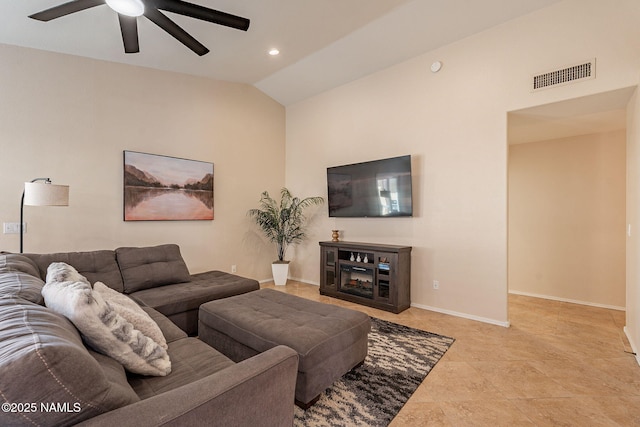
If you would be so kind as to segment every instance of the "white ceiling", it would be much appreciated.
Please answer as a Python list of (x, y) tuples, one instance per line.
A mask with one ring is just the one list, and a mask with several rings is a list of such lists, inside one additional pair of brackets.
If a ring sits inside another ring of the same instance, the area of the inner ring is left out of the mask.
[[(28, 15), (61, 4), (67, 0), (0, 0), (0, 43), (16, 45), (230, 81), (252, 84), (282, 104), (288, 105), (512, 19), (560, 1), (556, 0), (259, 0), (190, 0), (194, 3), (251, 19), (251, 25), (247, 33), (171, 13), (166, 14), (212, 51), (201, 58), (142, 16), (138, 18), (140, 54), (124, 54), (117, 16), (108, 6), (100, 6), (46, 22), (31, 20)], [(282, 52), (278, 57), (270, 57), (266, 51), (275, 46)]]
[(518, 144), (564, 138), (569, 137), (614, 131), (626, 129), (626, 107), (635, 90), (635, 86), (621, 89), (520, 110), (508, 113), (508, 138), (509, 144)]

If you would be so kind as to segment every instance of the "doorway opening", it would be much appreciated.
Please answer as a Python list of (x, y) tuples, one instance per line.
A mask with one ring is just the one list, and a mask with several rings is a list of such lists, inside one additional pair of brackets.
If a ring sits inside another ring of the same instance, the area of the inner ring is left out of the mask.
[(520, 110), (508, 113), (508, 293), (621, 310), (625, 310), (626, 276), (626, 107), (636, 88), (626, 88), (618, 90)]

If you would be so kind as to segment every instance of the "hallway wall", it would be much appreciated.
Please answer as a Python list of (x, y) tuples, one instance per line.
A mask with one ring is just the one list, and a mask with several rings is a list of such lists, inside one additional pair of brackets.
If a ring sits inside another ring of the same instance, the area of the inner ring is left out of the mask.
[(626, 132), (620, 131), (514, 145), (509, 147), (509, 267), (508, 280), (510, 292), (621, 309), (625, 308), (625, 246)]

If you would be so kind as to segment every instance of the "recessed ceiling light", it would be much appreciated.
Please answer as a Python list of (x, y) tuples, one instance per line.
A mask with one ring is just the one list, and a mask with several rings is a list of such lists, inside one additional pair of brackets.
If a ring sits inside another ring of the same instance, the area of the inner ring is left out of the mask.
[(275, 56), (279, 55), (280, 51), (278, 49), (274, 48), (273, 48), (271, 49), (270, 49), (268, 53), (270, 54), (268, 55)]
[(141, 16), (144, 12), (144, 5), (141, 0), (106, 0), (106, 4), (115, 11), (120, 14), (133, 17)]

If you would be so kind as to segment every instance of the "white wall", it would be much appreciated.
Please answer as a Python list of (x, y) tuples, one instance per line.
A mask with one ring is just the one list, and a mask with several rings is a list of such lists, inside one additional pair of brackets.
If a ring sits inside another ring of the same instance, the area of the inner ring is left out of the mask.
[[(414, 305), (507, 325), (507, 113), (518, 109), (636, 85), (640, 67), (640, 8), (635, 1), (568, 0), (556, 5), (413, 59), (287, 108), (287, 185), (298, 193), (327, 195), (324, 167), (404, 154), (413, 154), (415, 215), (413, 219), (330, 219), (325, 216), (313, 226), (313, 239), (297, 249), (293, 271), (295, 276), (310, 282), (319, 282), (318, 240), (328, 240), (332, 229), (342, 229), (344, 240), (413, 245), (412, 300)], [(533, 93), (529, 91), (531, 75), (574, 64), (595, 57), (597, 61), (597, 79)], [(429, 65), (437, 59), (443, 62), (443, 69), (435, 75), (429, 71)], [(432, 290), (433, 279), (440, 281), (440, 290)]]
[(509, 147), (508, 280), (510, 292), (620, 309), (625, 308), (625, 238), (626, 216), (625, 208), (626, 188), (626, 132), (622, 130), (513, 145)]
[[(25, 207), (25, 219), (28, 224), (24, 252), (77, 251), (178, 242), (191, 272), (213, 269), (229, 271), (233, 263), (237, 265), (239, 274), (260, 279), (270, 278), (270, 263), (275, 253), (253, 230), (245, 212), (256, 205), (263, 190), (278, 190), (284, 183), (284, 107), (250, 86), (4, 45), (0, 45), (0, 222), (19, 222), (20, 198), (24, 182), (37, 177), (49, 177), (56, 183), (70, 185), (70, 206), (66, 208)], [(123, 149), (210, 162), (214, 163), (214, 221), (123, 222)], [(18, 252), (18, 235), (0, 235), (0, 250)]]

